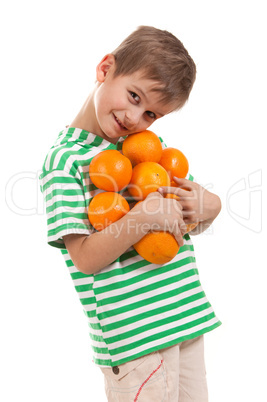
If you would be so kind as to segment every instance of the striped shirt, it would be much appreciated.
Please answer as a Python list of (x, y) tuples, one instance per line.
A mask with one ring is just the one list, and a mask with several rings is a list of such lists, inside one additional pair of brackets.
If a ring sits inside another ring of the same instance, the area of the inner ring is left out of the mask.
[[(89, 324), (94, 363), (101, 366), (113, 366), (121, 364), (152, 352), (198, 336), (212, 330), (221, 324), (214, 312), (201, 286), (195, 260), (193, 244), (188, 233), (184, 238), (185, 242), (174, 259), (163, 265), (155, 265), (145, 260), (131, 247), (111, 264), (95, 274), (87, 275), (80, 272), (74, 265), (64, 245), (63, 236), (74, 233), (89, 235), (95, 232), (88, 219), (87, 208), (92, 197), (102, 190), (97, 189), (90, 180), (88, 168), (93, 156), (106, 149), (121, 149), (123, 138), (119, 139), (116, 145), (84, 130), (73, 128), (67, 128), (60, 133), (56, 142), (49, 152), (44, 162), (40, 182), (46, 205), (49, 244), (59, 248), (64, 258)], [(162, 147), (166, 146), (162, 141)], [(192, 180), (192, 176), (187, 177)]]

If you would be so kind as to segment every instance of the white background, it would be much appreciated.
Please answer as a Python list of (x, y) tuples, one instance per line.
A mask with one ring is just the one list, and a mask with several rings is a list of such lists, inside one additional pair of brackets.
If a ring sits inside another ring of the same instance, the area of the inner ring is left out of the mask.
[(93, 86), (96, 65), (104, 55), (112, 50), (139, 25), (151, 25), (171, 31), (182, 41), (197, 64), (197, 80), (188, 104), (181, 111), (156, 122), (152, 129), (169, 145), (181, 149), (189, 159), (191, 172), (200, 183), (221, 197), (223, 208), (211, 231), (194, 239), (198, 265), (204, 290), (224, 325), (206, 336), (206, 361), (211, 402), (267, 401), (266, 382), (266, 223), (265, 219), (266, 146), (263, 142), (266, 135), (266, 33), (265, 1), (213, 0), (118, 1), (52, 0), (40, 1), (14, 0), (1, 5), (1, 138), (2, 142), (1, 163), (2, 246), (1, 251), (1, 384), (0, 397), (3, 402), (105, 401), (102, 375), (92, 362), (86, 321), (60, 252), (46, 245), (46, 220), (37, 178), (45, 156), (61, 129), (73, 119)]

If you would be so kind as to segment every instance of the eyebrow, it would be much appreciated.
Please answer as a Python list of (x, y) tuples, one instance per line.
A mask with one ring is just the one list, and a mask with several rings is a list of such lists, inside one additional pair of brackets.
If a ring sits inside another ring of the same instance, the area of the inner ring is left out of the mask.
[[(148, 99), (146, 95), (141, 88), (133, 84), (133, 86), (132, 84), (134, 90), (138, 93), (140, 93), (143, 98), (145, 98), (145, 101), (148, 102)], [(158, 112), (155, 112), (155, 114), (161, 117), (162, 117), (164, 116), (165, 115)]]

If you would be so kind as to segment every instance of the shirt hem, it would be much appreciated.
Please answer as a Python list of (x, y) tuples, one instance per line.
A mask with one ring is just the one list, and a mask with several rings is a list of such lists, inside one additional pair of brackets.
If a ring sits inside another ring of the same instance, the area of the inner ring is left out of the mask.
[[(126, 358), (119, 360), (112, 361), (110, 360), (101, 360), (93, 357), (93, 361), (97, 366), (102, 367), (111, 367), (120, 365), (136, 359), (142, 357), (146, 355), (175, 345), (184, 341), (190, 340), (209, 332), (215, 329), (221, 325), (222, 325), (222, 321), (217, 321), (216, 323), (211, 326), (207, 328), (204, 328), (198, 331), (188, 335), (186, 335), (156, 346), (134, 355), (126, 357)], [(107, 364), (103, 363), (107, 362)], [(108, 364), (109, 361), (110, 364)]]

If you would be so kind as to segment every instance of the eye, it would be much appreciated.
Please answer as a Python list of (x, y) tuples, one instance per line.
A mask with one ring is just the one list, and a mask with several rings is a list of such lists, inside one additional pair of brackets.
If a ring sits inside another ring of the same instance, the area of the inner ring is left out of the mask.
[(129, 91), (129, 92), (131, 96), (135, 101), (135, 102), (139, 103), (140, 102), (140, 98), (135, 92)]
[(149, 118), (156, 119), (156, 117), (155, 113), (154, 113), (150, 111), (146, 111), (146, 115), (147, 114)]

